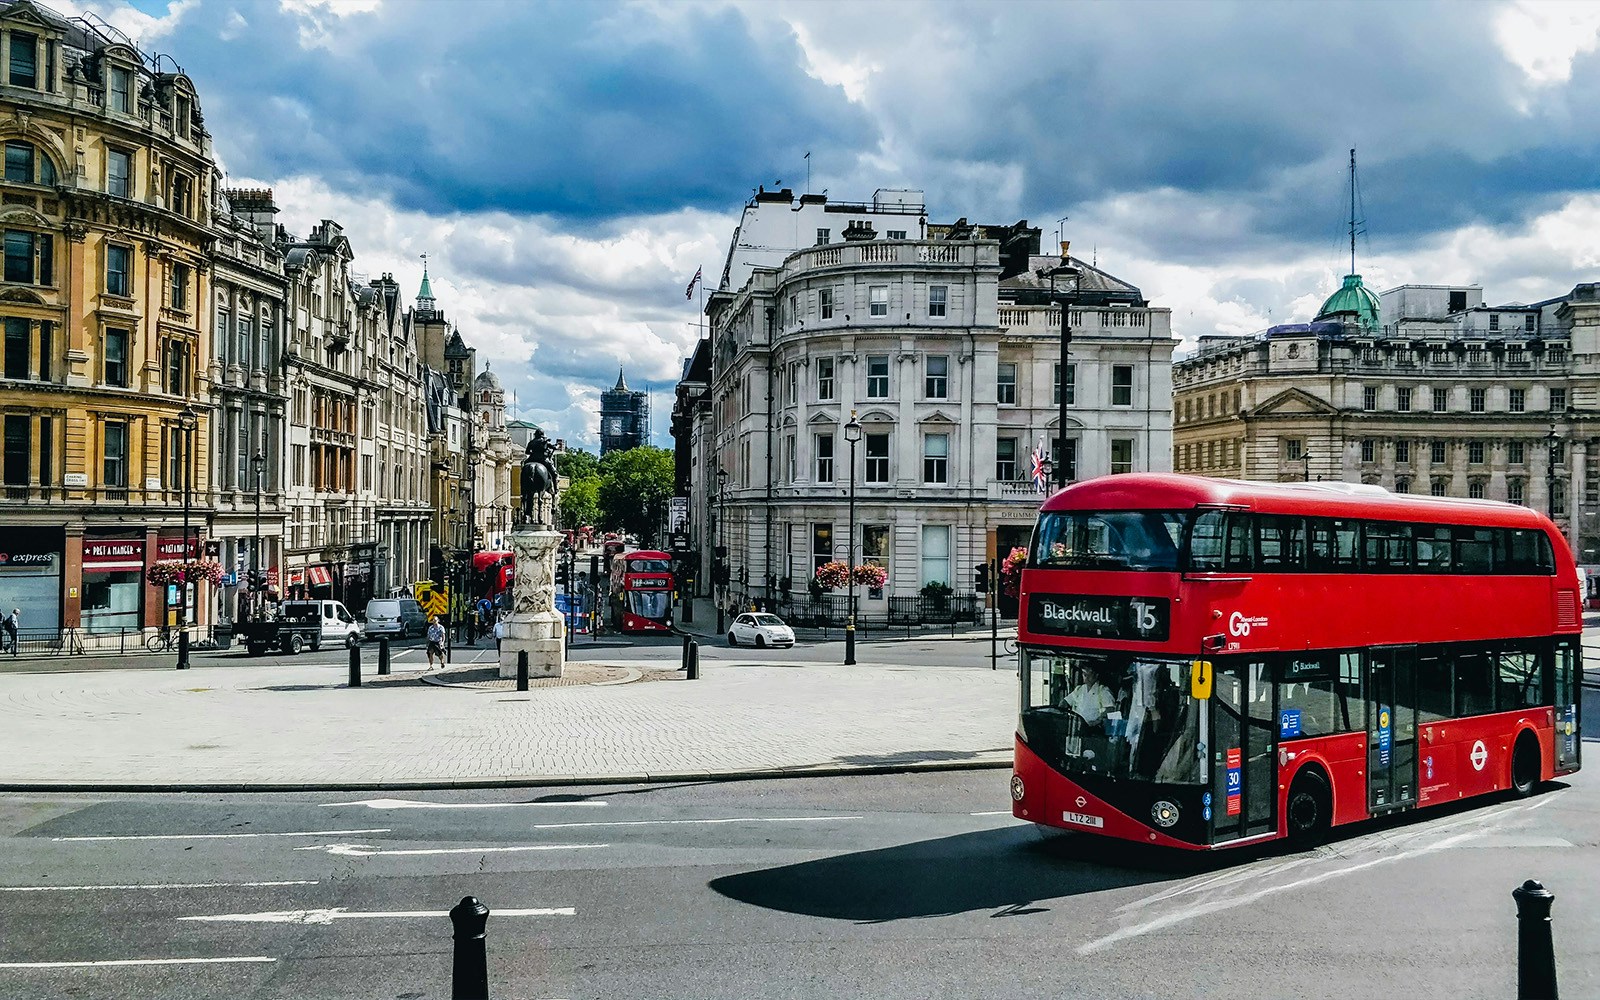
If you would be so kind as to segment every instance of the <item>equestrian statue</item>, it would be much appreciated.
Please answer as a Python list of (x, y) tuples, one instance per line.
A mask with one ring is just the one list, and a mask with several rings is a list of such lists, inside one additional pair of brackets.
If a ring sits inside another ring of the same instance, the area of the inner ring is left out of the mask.
[[(527, 445), (521, 468), (521, 517), (523, 522), (538, 525), (553, 523), (557, 501), (557, 474), (551, 458), (552, 449), (543, 429), (535, 429), (533, 436)], [(550, 511), (550, 522), (545, 521), (544, 500), (547, 493), (549, 497)]]

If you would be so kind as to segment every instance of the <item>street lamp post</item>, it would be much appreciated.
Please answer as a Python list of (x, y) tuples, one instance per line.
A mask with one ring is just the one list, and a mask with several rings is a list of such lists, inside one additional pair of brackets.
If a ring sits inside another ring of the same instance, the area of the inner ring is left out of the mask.
[(1304, 463), (1303, 474), (1303, 482), (1309, 482), (1309, 470), (1312, 457), (1311, 453), (1308, 451), (1303, 453), (1301, 457)]
[(255, 535), (252, 556), (252, 577), (250, 583), (250, 606), (254, 616), (259, 616), (260, 608), (260, 594), (265, 585), (265, 574), (261, 557), (262, 542), (261, 527), (261, 512), (264, 468), (266, 463), (265, 452), (267, 435), (263, 434), (262, 445), (252, 460), (255, 473)]
[(856, 473), (856, 448), (864, 430), (853, 409), (850, 420), (844, 427), (844, 436), (849, 446), (850, 478), (848, 507), (849, 533), (847, 544), (848, 595), (848, 614), (845, 639), (845, 665), (855, 665), (856, 584), (854, 578), (856, 531), (855, 515)]
[(713, 589), (713, 597), (717, 607), (717, 630), (720, 635), (725, 629), (725, 609), (727, 578), (727, 555), (725, 541), (725, 490), (728, 477), (727, 471), (718, 466), (715, 473), (717, 481), (718, 510), (716, 540), (714, 550)]
[(1070, 307), (1078, 292), (1080, 271), (1069, 264), (1067, 254), (1063, 251), (1061, 264), (1049, 273), (1052, 302), (1060, 305), (1061, 313), (1059, 374), (1057, 380), (1058, 412), (1057, 439), (1060, 443), (1054, 466), (1058, 488), (1066, 488), (1069, 464), (1066, 460), (1065, 451), (1068, 404), (1067, 380), (1072, 334), (1070, 323)]
[(1560, 439), (1553, 425), (1545, 438), (1547, 446), (1546, 492), (1548, 517), (1554, 522), (1556, 517), (1555, 500), (1557, 449)]
[(189, 575), (187, 567), (193, 562), (190, 557), (189, 527), (190, 522), (193, 433), (198, 421), (198, 415), (191, 405), (186, 404), (178, 419), (184, 436), (183, 479), (183, 527), (182, 564), (186, 567), (180, 574), (180, 606), (178, 614), (179, 627), (177, 669), (184, 670), (189, 668), (189, 638), (187, 626)]

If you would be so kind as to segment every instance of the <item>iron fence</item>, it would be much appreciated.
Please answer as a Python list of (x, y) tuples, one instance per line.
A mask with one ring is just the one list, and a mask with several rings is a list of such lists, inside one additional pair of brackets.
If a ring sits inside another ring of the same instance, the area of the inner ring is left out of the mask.
[[(14, 641), (9, 634), (0, 629), (0, 655), (38, 657), (104, 654), (115, 655), (168, 650), (176, 651), (178, 628), (121, 628), (110, 630), (20, 628)], [(191, 650), (213, 650), (229, 648), (232, 644), (233, 628), (232, 624), (188, 625)]]

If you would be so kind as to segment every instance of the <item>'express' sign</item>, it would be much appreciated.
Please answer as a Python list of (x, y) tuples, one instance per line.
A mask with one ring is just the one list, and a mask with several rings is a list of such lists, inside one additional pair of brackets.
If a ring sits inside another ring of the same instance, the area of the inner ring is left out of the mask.
[(1154, 642), (1166, 641), (1169, 634), (1169, 602), (1163, 598), (1092, 595), (1058, 595), (1034, 594), (1029, 597), (1028, 626), (1030, 631), (1041, 634), (1121, 639)]

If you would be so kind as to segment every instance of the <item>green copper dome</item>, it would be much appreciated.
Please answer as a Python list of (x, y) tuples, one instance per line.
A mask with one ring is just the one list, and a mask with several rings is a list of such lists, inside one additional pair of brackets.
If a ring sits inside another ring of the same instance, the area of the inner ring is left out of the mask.
[(434, 298), (427, 270), (425, 265), (424, 273), (419, 290), (418, 295), (418, 299), (430, 300)]
[(1314, 321), (1349, 317), (1366, 330), (1377, 330), (1380, 324), (1380, 304), (1378, 296), (1364, 286), (1360, 274), (1345, 275), (1343, 285), (1324, 302)]

